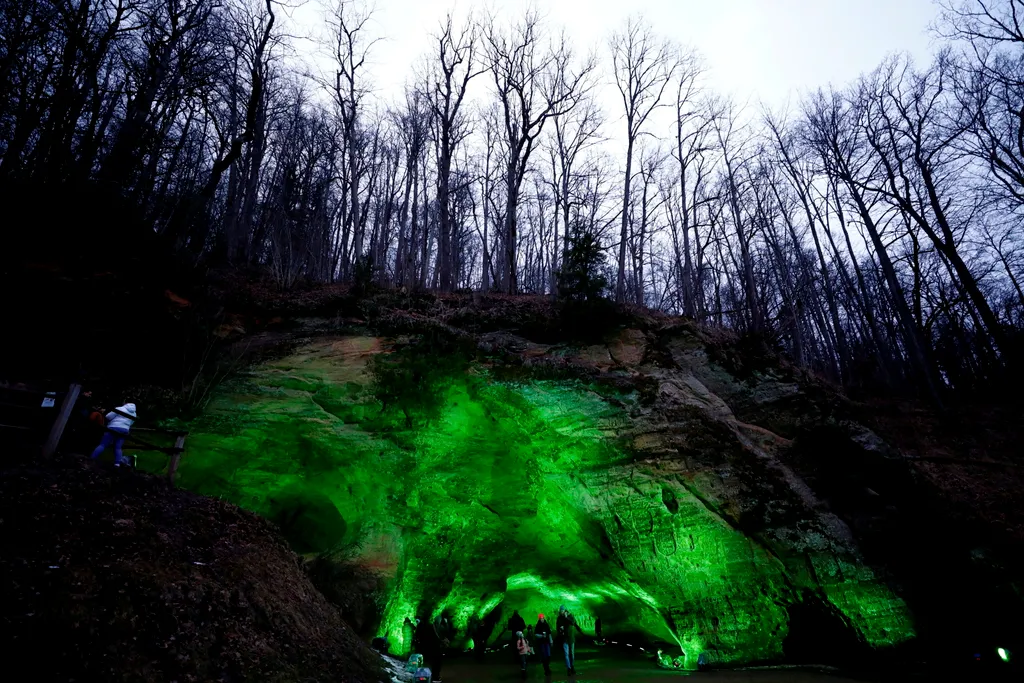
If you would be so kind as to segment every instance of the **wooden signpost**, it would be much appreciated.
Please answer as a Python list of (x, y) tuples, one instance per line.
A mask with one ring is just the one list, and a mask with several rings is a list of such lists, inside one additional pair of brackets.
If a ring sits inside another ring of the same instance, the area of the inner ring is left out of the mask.
[(185, 435), (179, 435), (176, 439), (173, 452), (171, 455), (170, 463), (168, 469), (168, 480), (173, 485), (177, 469), (183, 452), (185, 440)]
[(56, 452), (59, 442), (77, 401), (82, 388), (80, 384), (71, 384), (49, 433), (46, 441), (43, 446), (42, 455), (44, 458), (48, 458)]

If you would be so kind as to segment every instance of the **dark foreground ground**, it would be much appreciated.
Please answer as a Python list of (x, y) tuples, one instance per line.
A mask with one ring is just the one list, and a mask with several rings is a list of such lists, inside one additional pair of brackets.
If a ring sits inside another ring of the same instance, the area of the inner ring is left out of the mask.
[(529, 683), (665, 683), (687, 681), (714, 683), (898, 683), (942, 681), (968, 681), (980, 683), (1005, 683), (1021, 681), (1018, 669), (991, 663), (963, 666), (951, 663), (944, 667), (902, 666), (897, 668), (873, 667), (858, 672), (841, 672), (837, 669), (821, 666), (787, 666), (743, 668), (702, 672), (672, 671), (659, 668), (650, 653), (581, 645), (577, 651), (576, 666), (578, 675), (567, 677), (561, 656), (552, 659), (550, 676), (545, 677), (540, 659), (530, 656), (527, 676), (523, 680), (518, 666), (506, 652), (488, 654), (481, 662), (470, 655), (446, 657), (442, 674), (444, 683), (513, 683), (525, 681)]
[(296, 557), (270, 523), (232, 505), (172, 488), (163, 479), (95, 464), (81, 457), (69, 456), (53, 461), (0, 467), (0, 639), (5, 669), (33, 674), (3, 680), (201, 683), (205, 681), (279, 683), (304, 681), (360, 683), (380, 680), (379, 661), (310, 582)]
[[(577, 676), (567, 677), (561, 659), (552, 661), (552, 676), (545, 677), (539, 658), (531, 657), (526, 680), (538, 683), (569, 681), (576, 683), (616, 682), (621, 683), (665, 683), (693, 679), (715, 683), (854, 683), (857, 679), (811, 669), (767, 669), (696, 672), (669, 671), (658, 667), (653, 660), (623, 652), (581, 648), (577, 653)], [(503, 653), (489, 655), (481, 662), (469, 656), (446, 659), (442, 676), (445, 683), (513, 683), (522, 680), (518, 666), (510, 661), (510, 657)]]

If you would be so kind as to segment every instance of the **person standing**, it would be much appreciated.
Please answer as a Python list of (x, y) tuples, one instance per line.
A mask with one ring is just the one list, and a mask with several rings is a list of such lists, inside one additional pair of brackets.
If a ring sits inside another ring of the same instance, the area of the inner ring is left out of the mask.
[(602, 642), (602, 622), (600, 616), (597, 616), (595, 623), (595, 635), (598, 642)]
[(534, 632), (536, 647), (536, 651), (539, 655), (544, 669), (545, 675), (551, 675), (550, 665), (552, 638), (551, 628), (549, 622), (547, 622), (544, 614), (540, 612)]
[(523, 618), (518, 612), (518, 610), (514, 610), (512, 615), (509, 620), (506, 628), (513, 633), (525, 630), (526, 626), (525, 620)]
[(472, 647), (473, 655), (477, 660), (483, 660), (484, 644), (480, 637), (482, 630), (482, 620), (475, 616), (471, 616), (468, 621), (466, 632), (468, 636), (471, 640), (473, 645)]
[(577, 631), (582, 632), (574, 617), (563, 604), (559, 609), (559, 615), (556, 622), (556, 631), (564, 653), (567, 675), (575, 674), (575, 636)]
[(416, 643), (414, 639), (415, 628), (415, 624), (409, 617), (405, 617), (402, 627), (402, 643), (411, 649), (412, 653), (416, 654)]
[(525, 621), (522, 616), (518, 613), (518, 610), (514, 610), (512, 615), (507, 623), (506, 629), (513, 634), (511, 645), (512, 645), (512, 652), (516, 661), (518, 661), (518, 656), (516, 652), (516, 638), (514, 634), (520, 631), (524, 631), (526, 626)]
[(528, 656), (531, 652), (531, 648), (528, 640), (524, 635), (522, 630), (516, 632), (516, 651), (518, 654), (520, 665), (521, 674), (524, 679), (527, 673), (527, 662)]
[(71, 452), (82, 453), (91, 452), (86, 446), (96, 444), (98, 439), (102, 439), (105, 423), (103, 412), (93, 405), (92, 391), (83, 391), (79, 396), (70, 417), (61, 443), (67, 447)]
[(110, 412), (105, 416), (106, 428), (100, 443), (92, 453), (90, 458), (95, 459), (109, 446), (113, 446), (115, 455), (115, 466), (128, 465), (127, 459), (123, 456), (122, 449), (125, 440), (137, 416), (135, 403), (127, 403)]
[(424, 615), (419, 619), (415, 638), (419, 649), (423, 655), (431, 672), (431, 678), (434, 683), (440, 683), (443, 660), (443, 648), (446, 643), (438, 634), (428, 615)]

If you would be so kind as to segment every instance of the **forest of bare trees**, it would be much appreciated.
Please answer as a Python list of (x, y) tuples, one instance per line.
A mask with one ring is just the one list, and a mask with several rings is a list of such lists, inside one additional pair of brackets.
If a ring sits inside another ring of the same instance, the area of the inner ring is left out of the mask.
[(1024, 314), (1024, 0), (939, 0), (934, 30), (940, 49), (927, 65), (896, 54), (847, 87), (804, 94), (794, 111), (776, 112), (720, 97), (700, 58), (636, 18), (589, 51), (535, 13), (514, 17), (439, 18), (429, 51), (410, 73), (405, 94), (392, 103), (375, 91), (371, 57), (383, 38), (368, 6), (356, 0), (329, 0), (318, 67), (300, 59), (277, 0), (1, 0), (0, 25), (0, 183), (92, 184), (115, 190), (167, 244), (194, 262), (263, 269), (284, 288), (300, 281), (371, 280), (386, 287), (554, 294), (565, 255), (584, 238), (601, 246), (611, 298), (774, 339), (797, 362), (848, 386), (907, 387), (933, 397), (985, 389), (1015, 363)]

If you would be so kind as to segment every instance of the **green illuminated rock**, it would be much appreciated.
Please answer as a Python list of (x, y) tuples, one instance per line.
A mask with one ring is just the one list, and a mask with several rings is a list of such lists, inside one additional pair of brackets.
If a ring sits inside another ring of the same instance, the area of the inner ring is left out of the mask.
[(859, 642), (875, 648), (899, 644), (915, 635), (907, 609), (864, 562), (847, 528), (783, 462), (790, 442), (766, 428), (738, 421), (729, 405), (764, 406), (798, 392), (794, 386), (764, 378), (753, 390), (710, 362), (692, 335), (678, 334), (661, 350), (662, 363), (649, 362), (644, 334), (630, 329), (607, 344), (576, 350), (527, 345), (526, 357), (564, 360), (614, 376), (616, 383), (510, 377), (487, 364), (410, 348), (393, 354), (390, 340), (367, 337), (320, 338), (278, 361), (265, 363), (222, 386), (194, 428), (180, 472), (181, 484), (195, 491), (226, 498), (276, 521), (299, 553), (343, 549), (388, 578), (388, 600), (381, 629), (397, 652), (408, 651), (402, 620), (424, 610), (449, 609), (460, 632), (498, 607), (519, 609), (529, 622), (541, 611), (553, 618), (559, 603), (571, 607), (586, 632), (600, 614), (606, 632), (638, 632), (679, 645), (691, 669), (702, 650), (725, 665), (781, 658), (795, 606), (815, 603)]

